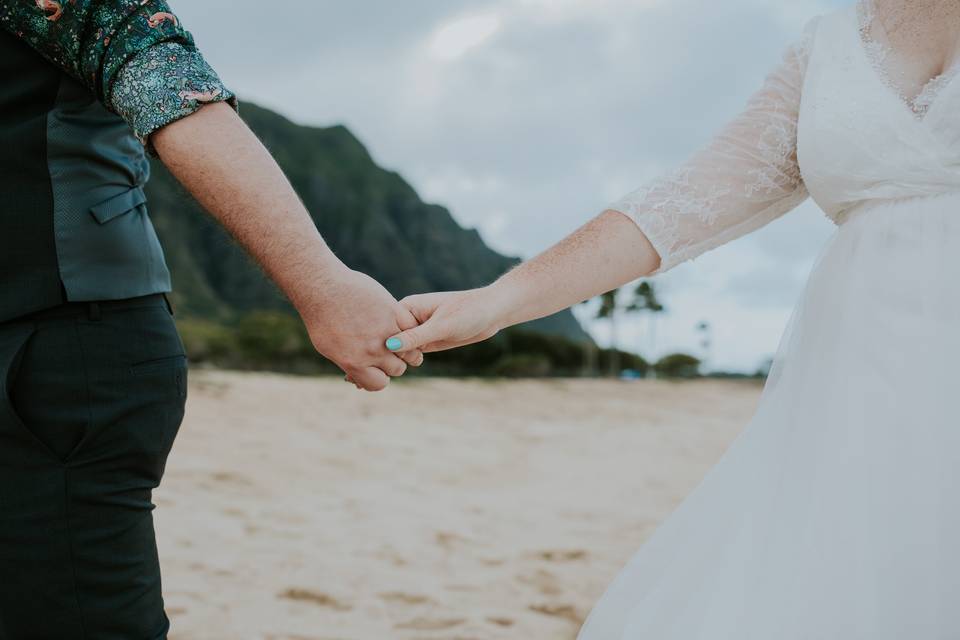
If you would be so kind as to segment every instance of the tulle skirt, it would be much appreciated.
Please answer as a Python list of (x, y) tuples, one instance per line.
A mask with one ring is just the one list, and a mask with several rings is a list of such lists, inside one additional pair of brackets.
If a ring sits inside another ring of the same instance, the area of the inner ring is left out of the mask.
[(595, 607), (578, 640), (941, 640), (960, 638), (960, 374), (960, 193), (868, 204), (853, 210), (822, 249), (781, 341), (755, 414), (717, 465), (642, 547)]

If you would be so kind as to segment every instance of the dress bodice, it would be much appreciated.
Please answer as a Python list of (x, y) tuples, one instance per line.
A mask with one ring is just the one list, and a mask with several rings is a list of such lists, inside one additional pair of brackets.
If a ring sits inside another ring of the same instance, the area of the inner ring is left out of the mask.
[(798, 162), (805, 185), (813, 199), (829, 217), (839, 224), (851, 208), (871, 201), (939, 194), (960, 189), (960, 77), (952, 73), (927, 83), (940, 88), (934, 92), (927, 90), (922, 109), (913, 109), (889, 80), (876, 52), (879, 44), (864, 40), (861, 34), (864, 17), (856, 5), (816, 19), (809, 46), (809, 58), (800, 102), (798, 132)]
[[(801, 37), (787, 47), (781, 59), (741, 111), (718, 134), (680, 166), (652, 180), (608, 207), (632, 217), (662, 258), (657, 274), (754, 230), (789, 212), (810, 196), (831, 220), (840, 225), (852, 209), (871, 202), (960, 191), (960, 62), (923, 85), (914, 96), (899, 87), (911, 57), (897, 53), (890, 44), (873, 35), (879, 22), (873, 8), (875, 0), (859, 0), (856, 4), (808, 20)], [(921, 43), (925, 32), (918, 30), (916, 40)]]

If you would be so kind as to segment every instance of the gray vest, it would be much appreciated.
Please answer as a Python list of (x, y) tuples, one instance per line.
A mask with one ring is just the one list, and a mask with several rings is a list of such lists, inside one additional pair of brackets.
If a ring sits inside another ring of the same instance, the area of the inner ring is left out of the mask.
[(0, 321), (68, 301), (119, 299), (170, 290), (170, 278), (158, 239), (147, 213), (143, 188), (149, 176), (149, 165), (141, 144), (135, 139), (124, 121), (99, 104), (92, 93), (9, 33), (0, 31), (0, 232)]

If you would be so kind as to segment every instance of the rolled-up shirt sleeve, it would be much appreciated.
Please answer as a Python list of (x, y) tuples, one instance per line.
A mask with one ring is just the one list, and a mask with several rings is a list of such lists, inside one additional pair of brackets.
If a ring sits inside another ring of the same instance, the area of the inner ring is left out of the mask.
[(189, 48), (178, 42), (164, 42), (150, 47), (138, 53), (118, 70), (109, 98), (111, 108), (128, 122), (136, 135), (152, 151), (149, 142), (150, 134), (168, 124), (194, 112), (203, 104), (224, 101), (237, 108), (235, 95), (228, 90), (197, 50)]
[(43, 56), (88, 87), (103, 105), (126, 120), (137, 137), (149, 148), (149, 136), (159, 128), (193, 113), (205, 103), (225, 101), (237, 108), (236, 97), (223, 83), (199, 52), (190, 33), (185, 30), (165, 0), (0, 0), (0, 26), (21, 38)]

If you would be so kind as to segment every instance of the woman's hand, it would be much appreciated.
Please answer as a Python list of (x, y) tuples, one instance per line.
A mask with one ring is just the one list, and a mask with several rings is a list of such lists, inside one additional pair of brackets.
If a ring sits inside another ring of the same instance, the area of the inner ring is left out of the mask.
[(409, 296), (400, 301), (421, 324), (387, 339), (387, 348), (396, 353), (406, 353), (411, 351), (432, 352), (463, 346), (488, 339), (497, 333), (505, 325), (502, 311), (505, 307), (505, 300), (493, 286), (464, 291), (433, 293)]

